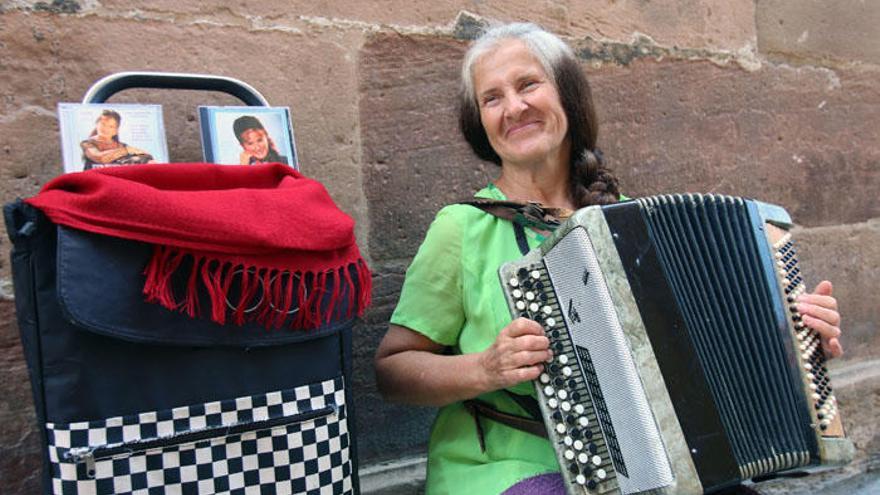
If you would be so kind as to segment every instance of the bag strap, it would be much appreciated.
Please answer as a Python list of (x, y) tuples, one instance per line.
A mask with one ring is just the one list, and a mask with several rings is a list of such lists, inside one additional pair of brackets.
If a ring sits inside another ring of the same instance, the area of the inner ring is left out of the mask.
[[(542, 421), (530, 417), (526, 417), (500, 411), (491, 405), (481, 400), (472, 399), (464, 401), (464, 406), (473, 417), (475, 421), (480, 447), (482, 452), (486, 452), (485, 441), (485, 437), (481, 422), (481, 418), (487, 418), (503, 424), (512, 428), (544, 438), (549, 438), (545, 425)], [(537, 401), (530, 397), (518, 396), (524, 400), (532, 400), (537, 407)], [(508, 392), (511, 396), (516, 395)]]

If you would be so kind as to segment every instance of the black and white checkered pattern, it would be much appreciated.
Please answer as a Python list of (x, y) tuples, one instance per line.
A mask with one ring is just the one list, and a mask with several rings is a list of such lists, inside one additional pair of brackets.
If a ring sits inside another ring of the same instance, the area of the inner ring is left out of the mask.
[(349, 444), (342, 376), (334, 379), (282, 391), (97, 421), (62, 424), (47, 423), (49, 453), (53, 474), (52, 490), (56, 494), (109, 494), (130, 493), (138, 495), (171, 494), (344, 494), (352, 492)]

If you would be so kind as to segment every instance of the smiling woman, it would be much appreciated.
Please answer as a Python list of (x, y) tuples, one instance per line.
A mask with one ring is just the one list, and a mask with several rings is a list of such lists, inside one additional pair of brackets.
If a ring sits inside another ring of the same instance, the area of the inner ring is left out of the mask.
[[(498, 266), (522, 256), (511, 222), (465, 204), (448, 205), (438, 213), (408, 270), (389, 329), (376, 352), (377, 383), (382, 394), (391, 401), (441, 407), (429, 438), (427, 494), (565, 494), (555, 454), (536, 417), (533, 384), (552, 354), (540, 323), (521, 317), (512, 321), (498, 279)], [(591, 205), (615, 203), (620, 199), (616, 177), (604, 166), (596, 146), (597, 126), (589, 85), (572, 50), (558, 38), (532, 24), (512, 24), (490, 29), (469, 48), (463, 63), (459, 123), (464, 136), (478, 157), (501, 166), (498, 178), (476, 194), (477, 198), (537, 202), (564, 212)], [(832, 354), (839, 354), (839, 319), (830, 286), (821, 285), (817, 292), (803, 301), (810, 317), (827, 325), (823, 343)], [(541, 244), (545, 232), (526, 228), (521, 233), (530, 249)], [(596, 448), (588, 440), (579, 444), (582, 449)]]

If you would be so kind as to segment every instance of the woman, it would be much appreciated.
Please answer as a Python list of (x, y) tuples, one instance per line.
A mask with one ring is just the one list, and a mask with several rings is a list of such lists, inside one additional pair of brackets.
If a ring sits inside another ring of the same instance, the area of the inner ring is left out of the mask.
[(288, 164), (288, 159), (284, 156), (280, 155), (274, 142), (268, 134), (261, 122), (255, 116), (243, 116), (236, 119), (233, 124), (233, 130), (243, 150), (240, 154), (240, 165), (250, 165), (264, 163), (279, 163)]
[(80, 143), (83, 153), (84, 171), (109, 165), (116, 165), (153, 163), (153, 156), (141, 149), (121, 143), (118, 136), (118, 131), (121, 121), (120, 113), (109, 109), (103, 111), (96, 120), (96, 124), (88, 138)]
[[(501, 263), (521, 257), (509, 222), (468, 205), (451, 205), (440, 210), (407, 273), (400, 299), (376, 356), (377, 381), (382, 394), (392, 401), (441, 407), (431, 434), (428, 463), (427, 493), (466, 493), (485, 494), (564, 493), (558, 464), (548, 440), (491, 420), (475, 421), (463, 402), (475, 398), (502, 412), (528, 417), (520, 397), (533, 394), (532, 380), (540, 375), (543, 362), (550, 358), (549, 343), (539, 323), (521, 318), (511, 321), (496, 273)], [(462, 72), (461, 129), (477, 155), (501, 166), (499, 178), (475, 196), (500, 200), (531, 201), (566, 210), (618, 201), (617, 179), (602, 165), (595, 147), (597, 128), (589, 87), (570, 48), (556, 37), (531, 24), (513, 24), (492, 29), (476, 41), (465, 56)], [(839, 319), (829, 283), (823, 281), (815, 294), (804, 296), (801, 303), (806, 322), (823, 332), (825, 348), (831, 355), (840, 355)], [(543, 239), (542, 232), (526, 231), (528, 244), (535, 248)]]

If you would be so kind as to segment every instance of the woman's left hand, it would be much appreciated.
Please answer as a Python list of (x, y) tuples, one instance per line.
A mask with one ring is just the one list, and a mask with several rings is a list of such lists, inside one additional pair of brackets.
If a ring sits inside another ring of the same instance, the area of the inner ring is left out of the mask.
[(801, 313), (803, 323), (820, 334), (822, 346), (827, 357), (831, 358), (841, 356), (844, 352), (839, 340), (841, 332), (837, 301), (832, 295), (833, 285), (827, 280), (819, 283), (813, 293), (801, 295), (797, 301), (797, 309)]

